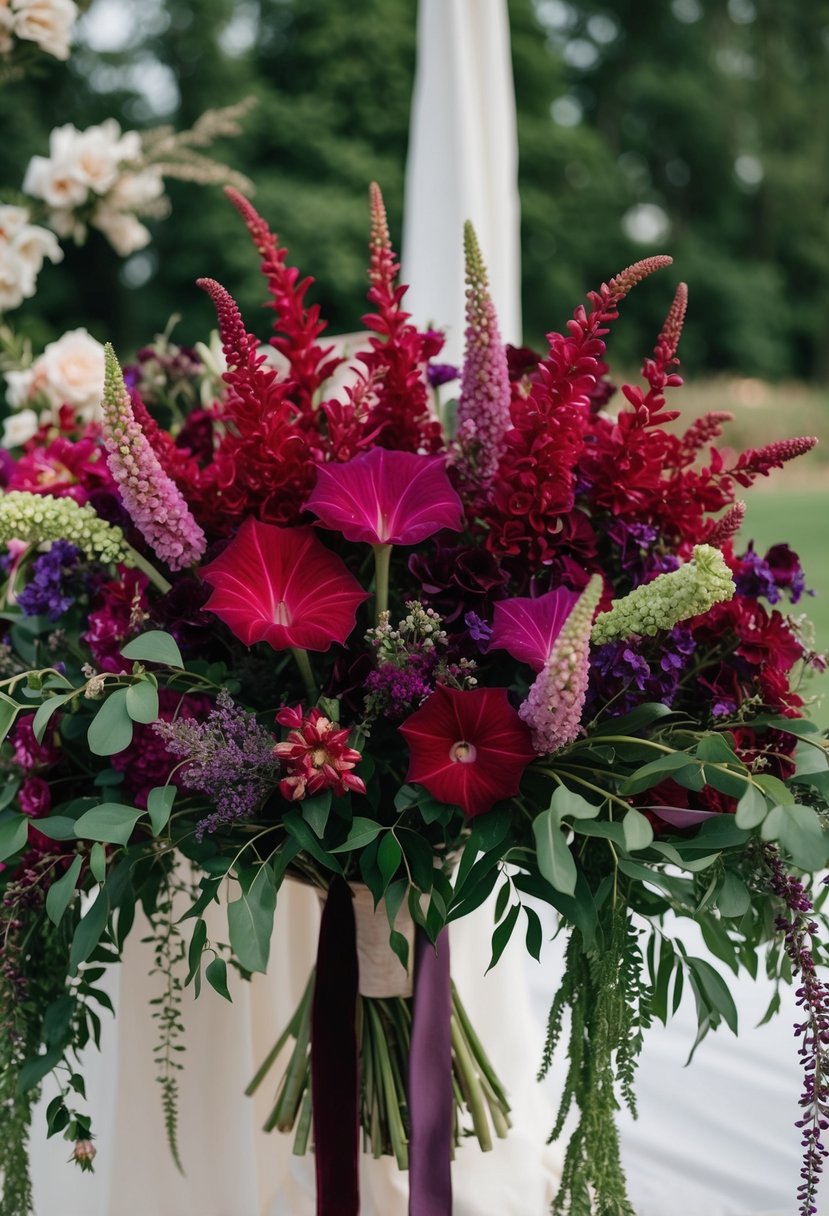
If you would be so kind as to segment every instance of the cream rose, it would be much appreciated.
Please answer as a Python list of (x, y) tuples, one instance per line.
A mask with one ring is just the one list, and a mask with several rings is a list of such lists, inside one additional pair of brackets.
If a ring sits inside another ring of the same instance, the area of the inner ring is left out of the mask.
[(20, 39), (34, 42), (44, 51), (58, 59), (65, 60), (69, 55), (72, 31), (79, 11), (73, 0), (11, 0), (11, 9), (13, 16), (13, 32)]
[(0, 313), (16, 307), (35, 292), (37, 277), (47, 256), (53, 263), (62, 259), (62, 252), (53, 233), (29, 222), (29, 211), (25, 208), (8, 205), (0, 205)]
[(63, 403), (72, 406), (85, 421), (99, 418), (104, 379), (104, 347), (83, 328), (65, 333), (60, 339), (47, 345), (43, 353), (32, 365), (38, 390), (56, 411)]
[(117, 254), (122, 257), (126, 257), (149, 244), (151, 237), (150, 232), (134, 213), (121, 211), (102, 203), (96, 210), (91, 219), (91, 224), (103, 233)]
[(39, 417), (33, 409), (25, 409), (13, 415), (4, 420), (2, 437), (0, 441), (1, 446), (8, 449), (21, 446), (36, 433), (39, 425)]

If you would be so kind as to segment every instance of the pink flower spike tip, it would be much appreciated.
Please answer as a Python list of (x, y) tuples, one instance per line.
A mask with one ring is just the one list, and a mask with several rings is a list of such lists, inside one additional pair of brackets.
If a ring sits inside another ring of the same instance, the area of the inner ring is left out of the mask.
[(348, 540), (373, 544), (414, 545), (444, 528), (459, 531), (462, 527), (463, 510), (460, 498), (451, 485), (442, 458), (377, 447), (365, 452), (348, 462), (319, 466), (317, 484), (306, 504), (325, 527), (339, 532)]
[(514, 658), (531, 666), (534, 671), (540, 672), (549, 658), (555, 643), (571, 611), (580, 597), (580, 593), (564, 588), (559, 588), (536, 598), (519, 597), (497, 602), (495, 607), (490, 649), (504, 649)]
[(214, 590), (204, 607), (222, 619), (242, 642), (249, 646), (264, 640), (276, 650), (294, 648), (326, 652), (333, 642), (343, 644), (354, 627), (357, 608), (368, 596), (339, 557), (326, 548), (311, 527), (284, 528), (247, 518), (222, 554), (200, 572)]

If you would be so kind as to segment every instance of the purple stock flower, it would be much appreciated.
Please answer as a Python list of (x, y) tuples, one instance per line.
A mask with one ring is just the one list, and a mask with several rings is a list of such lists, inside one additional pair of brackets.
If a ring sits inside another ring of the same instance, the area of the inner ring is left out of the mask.
[(771, 547), (763, 557), (756, 553), (752, 540), (747, 550), (739, 559), (734, 576), (738, 594), (753, 598), (765, 597), (771, 605), (780, 602), (782, 591), (787, 591), (791, 602), (795, 605), (806, 590), (805, 577), (797, 554), (787, 544), (778, 544)]
[(452, 364), (431, 362), (427, 368), (427, 378), (429, 385), (433, 388), (437, 388), (458, 378), (459, 372), (459, 368)]
[(485, 654), (492, 634), (492, 627), (477, 614), (470, 611), (465, 614), (464, 620), (471, 638), (477, 645), (480, 652)]
[(279, 763), (273, 753), (275, 738), (257, 722), (253, 714), (236, 705), (225, 689), (219, 693), (215, 706), (203, 722), (184, 717), (170, 723), (157, 722), (153, 728), (165, 742), (168, 753), (186, 761), (179, 773), (186, 788), (208, 794), (216, 810), (196, 825), (196, 837), (198, 841), (221, 826), (254, 816), (258, 811), (266, 794), (277, 785)]
[(677, 694), (681, 674), (696, 645), (690, 630), (680, 625), (675, 627), (656, 646), (652, 640), (631, 640), (609, 643), (595, 648), (591, 655), (591, 671), (588, 704), (589, 711), (594, 714), (610, 703), (614, 714), (620, 714), (628, 711), (644, 701), (653, 701), (671, 705)]
[(37, 557), (32, 564), (32, 576), (28, 584), (18, 595), (18, 603), (25, 616), (46, 616), (52, 621), (56, 621), (74, 603), (79, 587), (77, 567), (80, 554), (78, 549), (67, 541), (56, 540), (47, 552)]

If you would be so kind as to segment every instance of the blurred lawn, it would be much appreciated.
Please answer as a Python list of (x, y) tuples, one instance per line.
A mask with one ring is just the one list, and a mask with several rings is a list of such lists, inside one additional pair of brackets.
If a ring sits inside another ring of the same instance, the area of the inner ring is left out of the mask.
[[(774, 440), (802, 435), (816, 435), (820, 441), (813, 451), (756, 483), (741, 494), (747, 503), (747, 517), (739, 540), (746, 543), (751, 538), (761, 553), (772, 544), (786, 541), (800, 556), (809, 587), (816, 595), (803, 598), (792, 610), (793, 614), (807, 613), (815, 624), (817, 649), (829, 652), (829, 389), (798, 384), (771, 385), (754, 379), (724, 377), (698, 382), (690, 381), (670, 396), (669, 405), (681, 410), (681, 416), (673, 426), (683, 429), (696, 417), (710, 410), (730, 410), (735, 419), (725, 427), (719, 444), (740, 451), (748, 447), (759, 447)], [(829, 674), (818, 678), (810, 678), (803, 691), (805, 697), (820, 696), (822, 702), (810, 712), (824, 727), (829, 728)]]

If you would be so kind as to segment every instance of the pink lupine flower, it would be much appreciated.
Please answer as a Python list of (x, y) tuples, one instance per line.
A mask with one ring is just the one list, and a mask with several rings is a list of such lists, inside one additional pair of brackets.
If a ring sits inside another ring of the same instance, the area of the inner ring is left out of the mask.
[(486, 270), (472, 224), (467, 222), (464, 229), (464, 241), (466, 276), (466, 314), (465, 349), (461, 388), (457, 417), (458, 422), (457, 435), (461, 453), (461, 463), (468, 477), (477, 484), (487, 485), (496, 472), (505, 447), (505, 436), (511, 425), (510, 410), (511, 391), (506, 350), (501, 338), (495, 309), (490, 295)]
[(374, 544), (414, 545), (444, 528), (458, 531), (462, 525), (462, 504), (447, 475), (442, 457), (374, 448), (344, 463), (319, 466), (316, 485), (305, 506), (317, 515), (325, 527), (341, 532), (346, 539)]
[(281, 762), (285, 775), (280, 782), (280, 791), (287, 800), (296, 801), (329, 788), (340, 797), (350, 791), (366, 794), (364, 781), (352, 771), (362, 758), (361, 753), (348, 745), (349, 730), (338, 726), (314, 707), (306, 714), (300, 705), (294, 708), (286, 707), (277, 713), (275, 721), (290, 728), (286, 741), (276, 744), (272, 752)]
[(519, 710), (520, 717), (532, 730), (533, 744), (538, 754), (547, 755), (570, 743), (578, 736), (587, 689), (589, 670), (589, 647), (593, 618), (601, 596), (603, 585), (601, 576), (594, 575), (570, 612), (540, 673), (531, 687), (527, 698)]
[(105, 347), (105, 385), (102, 405), (104, 430), (110, 471), (119, 488), (126, 510), (154, 553), (173, 570), (179, 570), (194, 564), (202, 557), (206, 546), (204, 533), (193, 517), (180, 491), (163, 469), (149, 442), (134, 417), (131, 402), (117, 359), (111, 346)]

